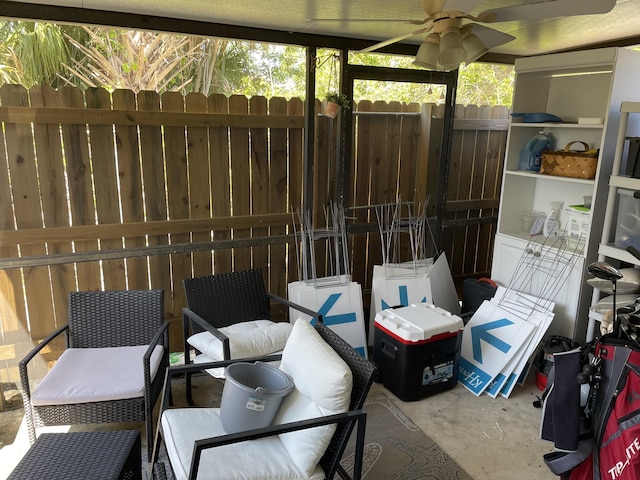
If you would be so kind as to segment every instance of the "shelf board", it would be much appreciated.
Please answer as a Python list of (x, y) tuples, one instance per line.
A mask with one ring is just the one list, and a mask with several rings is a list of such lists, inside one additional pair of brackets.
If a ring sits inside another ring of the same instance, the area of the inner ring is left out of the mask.
[(591, 129), (603, 129), (605, 125), (601, 124), (589, 124), (567, 123), (552, 123), (554, 122), (536, 123), (515, 122), (511, 123), (511, 127), (524, 127), (547, 128), (552, 128)]
[(625, 101), (621, 103), (621, 112), (626, 113), (640, 113), (640, 102), (635, 102)]
[(609, 185), (613, 187), (617, 187), (629, 189), (634, 190), (640, 190), (640, 179), (626, 176), (611, 176), (610, 178)]
[(636, 265), (640, 265), (640, 260), (639, 260), (622, 248), (618, 247), (613, 244), (600, 244), (599, 246), (598, 253), (607, 257), (612, 258), (628, 263)]
[(535, 172), (530, 171), (510, 170), (505, 170), (505, 175), (516, 176), (534, 178), (537, 180), (553, 181), (567, 183), (575, 183), (587, 185), (594, 185), (594, 179), (583, 179), (557, 176), (542, 174)]

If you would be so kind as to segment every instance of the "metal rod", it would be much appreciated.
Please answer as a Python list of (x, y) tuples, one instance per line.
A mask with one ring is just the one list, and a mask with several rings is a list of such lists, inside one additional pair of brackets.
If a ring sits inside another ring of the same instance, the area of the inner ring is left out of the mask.
[(149, 247), (129, 248), (125, 250), (113, 250), (93, 251), (14, 258), (6, 258), (0, 259), (0, 270), (15, 268), (20, 268), (53, 265), (117, 259), (195, 252), (211, 250), (218, 250), (244, 247), (291, 243), (296, 241), (296, 235), (279, 235), (281, 236), (258, 237), (248, 239), (222, 240), (207, 242), (154, 246)]

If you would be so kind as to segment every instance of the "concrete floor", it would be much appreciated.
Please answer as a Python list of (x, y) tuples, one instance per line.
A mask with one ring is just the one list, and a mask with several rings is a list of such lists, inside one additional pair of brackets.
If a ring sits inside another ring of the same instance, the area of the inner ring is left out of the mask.
[(509, 398), (500, 397), (493, 399), (487, 395), (475, 396), (459, 385), (453, 389), (416, 402), (402, 402), (389, 392), (384, 392), (394, 399), (401, 410), (407, 415), (475, 480), (545, 480), (558, 479), (544, 464), (542, 455), (553, 450), (553, 445), (539, 438), (541, 410), (532, 405), (541, 392), (536, 388), (532, 372), (524, 386), (516, 386)]
[[(400, 409), (410, 418), (476, 480), (510, 480), (527, 479), (546, 480), (557, 479), (543, 463), (542, 455), (552, 450), (552, 444), (539, 439), (540, 410), (533, 407), (533, 402), (540, 393), (533, 381), (531, 373), (526, 384), (515, 388), (510, 398), (491, 398), (485, 395), (476, 397), (458, 384), (454, 389), (414, 402), (402, 402), (380, 384), (374, 384), (372, 392), (383, 392), (395, 401)], [(5, 479), (28, 448), (28, 440), (22, 407), (0, 411), (0, 480)], [(47, 431), (64, 431), (66, 427), (47, 427)], [(116, 425), (112, 428), (123, 428)]]

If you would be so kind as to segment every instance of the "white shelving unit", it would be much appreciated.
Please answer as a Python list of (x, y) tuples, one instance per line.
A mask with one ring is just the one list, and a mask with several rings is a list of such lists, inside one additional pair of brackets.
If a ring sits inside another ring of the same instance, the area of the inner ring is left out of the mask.
[[(581, 341), (585, 340), (593, 289), (586, 284), (585, 266), (596, 259), (602, 232), (602, 220), (605, 212), (607, 183), (612, 167), (620, 114), (620, 105), (623, 100), (640, 100), (640, 90), (636, 87), (640, 75), (640, 53), (625, 49), (607, 48), (588, 51), (564, 53), (517, 59), (515, 64), (516, 76), (512, 112), (517, 113), (550, 113), (561, 118), (564, 123), (528, 123), (519, 121), (522, 117), (515, 117), (509, 128), (505, 157), (501, 197), (492, 268), (492, 278), (501, 285), (507, 286), (512, 278), (524, 251), (532, 237), (523, 227), (522, 217), (524, 212), (537, 211), (548, 213), (551, 209), (551, 202), (563, 202), (563, 206), (582, 205), (584, 196), (592, 196), (591, 222), (588, 231), (579, 243), (572, 241), (567, 248), (578, 253), (566, 282), (555, 293), (555, 318), (548, 333), (562, 335)], [(600, 148), (596, 178), (590, 180), (560, 177), (518, 170), (520, 152), (528, 140), (541, 130), (553, 136), (556, 151), (573, 141), (586, 142), (590, 148)], [(581, 118), (600, 118), (602, 123), (578, 123)], [(569, 216), (563, 212), (560, 217), (562, 227), (566, 225)], [(539, 235), (532, 240), (545, 241)]]
[[(612, 260), (623, 264), (640, 265), (640, 261), (624, 249), (615, 245), (614, 241), (618, 207), (619, 189), (635, 191), (640, 191), (640, 179), (620, 175), (623, 164), (626, 160), (627, 144), (626, 140), (630, 136), (637, 136), (640, 131), (640, 115), (633, 114), (640, 114), (640, 102), (623, 101), (620, 107), (620, 118), (614, 153), (606, 207), (604, 217), (601, 240), (598, 250), (598, 260), (610, 262)], [(590, 311), (586, 339), (591, 340), (595, 335), (596, 324), (601, 318), (600, 314)], [(592, 297), (592, 304), (596, 303), (600, 298), (599, 290), (594, 290)]]

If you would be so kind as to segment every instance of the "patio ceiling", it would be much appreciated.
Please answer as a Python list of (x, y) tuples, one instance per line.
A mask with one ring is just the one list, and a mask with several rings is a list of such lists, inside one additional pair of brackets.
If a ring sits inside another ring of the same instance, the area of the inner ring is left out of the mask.
[[(322, 39), (339, 37), (346, 48), (358, 49), (386, 39), (413, 31), (418, 27), (402, 22), (409, 19), (423, 19), (425, 15), (419, 0), (182, 0), (62, 0), (12, 1), (0, 0), (0, 16), (39, 19), (79, 21), (102, 24), (109, 23), (115, 26), (146, 27), (152, 29), (182, 31), (201, 34), (208, 24), (210, 35), (273, 41), (278, 42), (323, 45)], [(489, 24), (492, 28), (514, 36), (514, 40), (491, 49), (486, 59), (502, 59), (561, 51), (612, 45), (634, 45), (640, 43), (640, 0), (618, 0), (614, 8), (607, 14), (568, 16), (541, 20), (513, 21)], [(459, 5), (474, 5), (472, 14), (500, 7), (541, 2), (528, 0), (448, 0)], [(412, 54), (424, 39), (424, 35), (416, 35), (390, 47), (387, 51)], [(254, 29), (262, 33), (254, 36), (247, 34)], [(329, 44), (325, 41), (324, 46), (337, 46)]]

